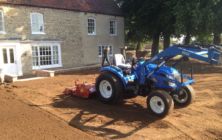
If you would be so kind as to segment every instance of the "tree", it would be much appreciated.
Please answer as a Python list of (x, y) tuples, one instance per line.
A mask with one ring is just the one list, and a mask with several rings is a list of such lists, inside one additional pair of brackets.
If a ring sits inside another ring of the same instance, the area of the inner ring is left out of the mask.
[(138, 13), (138, 16), (140, 16), (139, 21), (141, 24), (143, 29), (146, 33), (146, 34), (152, 38), (152, 48), (151, 55), (153, 56), (159, 53), (159, 42), (161, 31), (162, 25), (161, 21), (162, 5), (163, 0), (146, 0), (141, 7)]
[(221, 42), (222, 25), (222, 0), (219, 0), (215, 1), (217, 0), (213, 1), (215, 2), (215, 5), (213, 7), (213, 21), (212, 19), (213, 23), (212, 21), (213, 25), (212, 23), (214, 37), (213, 42), (214, 44), (219, 45)]
[(200, 0), (178, 0), (174, 8), (174, 11), (176, 19), (176, 30), (177, 34), (185, 34), (186, 36), (185, 40), (185, 44), (189, 44), (191, 39), (192, 35), (196, 35), (197, 33), (197, 28), (200, 21), (199, 16), (200, 15), (199, 10)]
[(163, 45), (165, 50), (170, 44), (170, 38), (172, 34), (177, 36), (182, 34), (186, 35), (185, 40), (185, 44), (189, 44), (192, 36), (197, 36), (199, 40), (208, 42), (210, 37), (213, 32), (214, 34), (214, 43), (219, 45), (220, 41), (220, 37), (222, 30), (222, 0), (117, 0), (121, 3), (121, 7), (125, 15), (127, 39), (132, 41), (137, 42), (137, 50), (141, 49), (140, 48), (140, 44), (150, 38), (152, 39), (152, 56), (159, 52), (159, 41), (161, 34), (164, 39)]
[(214, 43), (219, 45), (220, 41), (220, 35), (222, 31), (222, 4), (222, 0), (181, 0), (179, 1), (178, 1), (174, 9), (174, 11), (176, 18), (176, 29), (177, 33), (186, 35), (185, 42), (185, 44), (189, 44), (192, 36), (197, 36), (197, 37), (201, 43), (208, 43), (210, 37), (213, 32), (214, 34)]
[(168, 48), (170, 45), (170, 39), (171, 35), (175, 33), (175, 28), (176, 18), (174, 14), (174, 8), (177, 3), (177, 1), (173, 0), (165, 0), (163, 3), (163, 10), (161, 18), (162, 16), (162, 32), (164, 40), (163, 43), (164, 49)]
[(126, 41), (129, 42), (131, 41), (132, 42), (136, 43), (136, 51), (142, 50), (141, 49), (141, 43), (144, 42), (147, 38), (146, 31), (145, 33), (144, 26), (142, 26), (140, 21), (141, 21), (139, 13), (140, 9), (142, 6), (145, 0), (139, 0), (141, 1), (135, 0), (117, 0), (118, 4), (119, 2), (125, 16), (125, 23), (126, 37)]
[[(172, 13), (172, 4), (175, 4), (175, 1), (169, 0), (139, 0), (141, 1), (135, 0), (120, 0), (121, 6), (125, 15), (126, 20), (126, 24), (127, 38), (134, 41), (138, 40), (137, 41), (138, 47), (141, 42), (142, 42), (150, 38), (152, 39), (152, 56), (158, 53), (159, 51), (159, 41), (161, 33), (164, 35), (164, 47), (166, 48), (169, 46), (170, 42), (170, 35), (174, 32), (174, 28), (175, 20), (174, 16)], [(136, 48), (139, 49), (139, 47)]]
[[(220, 0), (201, 0), (199, 6), (199, 19), (200, 21), (198, 25), (197, 32), (197, 40), (202, 44), (208, 44), (212, 43), (212, 33), (215, 32), (215, 26), (217, 29), (217, 31), (219, 31), (218, 29), (222, 27), (218, 26), (220, 27), (216, 26), (218, 24), (218, 20), (220, 15), (217, 15), (218, 10), (222, 8), (216, 8), (218, 5)], [(220, 22), (219, 24), (221, 24)]]

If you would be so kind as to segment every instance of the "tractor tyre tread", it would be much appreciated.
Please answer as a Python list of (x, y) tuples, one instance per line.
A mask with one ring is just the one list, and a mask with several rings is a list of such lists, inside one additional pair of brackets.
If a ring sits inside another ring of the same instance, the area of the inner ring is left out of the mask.
[[(147, 98), (147, 107), (150, 113), (151, 113), (157, 116), (158, 117), (162, 118), (166, 116), (172, 112), (174, 108), (174, 102), (171, 96), (166, 91), (162, 90), (154, 90), (156, 91), (152, 91), (150, 95)], [(163, 101), (166, 107), (165, 108), (164, 112), (160, 114), (158, 114), (153, 111), (152, 110), (150, 106), (150, 100), (153, 96), (156, 96), (160, 97)]]
[[(122, 97), (123, 91), (123, 87), (121, 81), (113, 74), (108, 72), (104, 72), (100, 74), (96, 81), (96, 86), (97, 96), (100, 98), (98, 99), (104, 103), (109, 104), (116, 104), (121, 102), (123, 98)], [(104, 98), (101, 94), (99, 88), (99, 82), (103, 81), (101, 80), (105, 80), (109, 81), (113, 89), (113, 92), (110, 98), (108, 99)]]

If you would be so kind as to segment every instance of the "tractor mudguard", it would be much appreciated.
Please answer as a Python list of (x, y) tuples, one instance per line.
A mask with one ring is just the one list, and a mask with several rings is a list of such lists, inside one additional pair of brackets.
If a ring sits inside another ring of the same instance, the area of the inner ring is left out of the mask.
[(127, 87), (127, 83), (128, 83), (127, 79), (125, 78), (121, 69), (115, 66), (109, 66), (105, 67), (102, 67), (100, 70), (100, 72), (108, 72), (114, 75), (121, 80), (121, 81), (125, 88)]

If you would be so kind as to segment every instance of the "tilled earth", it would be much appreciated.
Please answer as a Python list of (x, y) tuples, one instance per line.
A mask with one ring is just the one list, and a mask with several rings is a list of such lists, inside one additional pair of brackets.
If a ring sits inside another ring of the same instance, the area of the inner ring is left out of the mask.
[[(70, 125), (70, 129), (78, 128), (94, 137), (88, 137), (86, 139), (95, 138), (128, 139), (191, 139), (222, 139), (222, 67), (214, 67), (203, 64), (195, 64), (195, 76), (196, 82), (193, 87), (196, 91), (196, 99), (194, 103), (185, 108), (175, 108), (173, 112), (163, 119), (159, 119), (148, 113), (146, 106), (146, 98), (140, 97), (125, 100), (124, 104), (114, 105), (106, 105), (100, 102), (96, 99), (82, 99), (77, 97), (65, 96), (62, 93), (66, 87), (69, 87), (73, 85), (75, 80), (79, 80), (81, 82), (86, 82), (93, 83), (98, 75), (97, 70), (93, 70), (89, 72), (70, 73), (56, 76), (57, 77), (33, 81), (23, 82), (19, 82), (9, 86), (6, 91), (13, 100), (19, 100), (28, 105), (35, 108), (34, 110), (30, 109), (25, 111), (29, 114), (36, 114), (41, 109), (55, 117), (65, 121)], [(44, 117), (39, 116), (32, 120), (33, 126), (38, 125), (39, 122), (34, 119), (45, 122)], [(24, 112), (18, 108), (19, 111), (15, 111), (14, 115)], [(57, 136), (56, 131), (49, 131)], [(52, 120), (53, 117), (48, 117), (48, 121)], [(6, 106), (11, 103), (5, 102)], [(14, 131), (13, 125), (11, 130)], [(36, 135), (41, 132), (36, 132)], [(66, 138), (67, 134), (63, 137)], [(25, 127), (22, 124), (21, 127)], [(81, 132), (77, 134), (83, 134)]]
[(0, 87), (0, 139), (3, 140), (62, 140), (85, 139), (98, 139), (97, 137), (87, 134), (78, 129), (69, 126), (66, 122), (55, 116), (39, 108), (34, 106), (27, 101), (20, 98), (14, 94), (11, 86), (7, 86), (7, 89)]

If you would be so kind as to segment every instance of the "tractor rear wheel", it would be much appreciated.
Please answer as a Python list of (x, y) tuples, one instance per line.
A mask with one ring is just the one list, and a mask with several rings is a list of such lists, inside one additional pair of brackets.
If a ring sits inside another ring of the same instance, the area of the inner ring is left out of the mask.
[(173, 109), (174, 107), (174, 103), (172, 98), (166, 91), (160, 90), (156, 90), (158, 91), (154, 91), (148, 96), (147, 101), (147, 106), (149, 111), (155, 115), (159, 117), (164, 117), (170, 113)]
[(173, 94), (173, 98), (176, 105), (181, 107), (185, 107), (192, 103), (195, 98), (195, 91), (192, 86), (188, 85), (183, 87), (177, 92), (178, 93)]
[(105, 103), (111, 104), (115, 104), (121, 101), (122, 99), (123, 87), (121, 81), (114, 75), (110, 73), (103, 73), (97, 78), (96, 83), (96, 88), (98, 96), (100, 100), (101, 101)]

